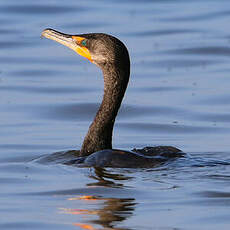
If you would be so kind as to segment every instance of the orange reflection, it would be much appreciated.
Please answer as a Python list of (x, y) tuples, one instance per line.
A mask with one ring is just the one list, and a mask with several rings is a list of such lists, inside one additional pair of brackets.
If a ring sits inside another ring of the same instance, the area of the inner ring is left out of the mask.
[[(128, 217), (132, 216), (134, 210), (135, 204), (135, 199), (131, 198), (109, 198), (99, 197), (91, 195), (85, 195), (83, 196), (68, 198), (69, 201), (80, 201), (87, 202), (89, 206), (89, 209), (62, 208), (60, 209), (62, 213), (76, 215), (82, 215), (84, 219), (90, 217), (86, 217), (91, 215), (90, 220), (86, 221), (88, 223), (84, 223), (76, 222), (72, 224), (83, 229), (91, 230), (95, 230), (99, 228), (93, 227), (93, 224), (100, 225), (104, 228), (109, 229), (114, 229), (118, 230), (119, 228), (115, 227), (118, 223), (123, 221)], [(91, 206), (91, 203), (95, 204), (95, 201), (102, 201), (103, 203), (100, 202), (100, 206), (96, 205)], [(96, 218), (91, 219), (94, 215)]]
[(72, 198), (68, 198), (68, 200), (98, 200), (99, 198), (95, 196), (85, 195), (83, 196)]
[[(79, 196), (67, 198), (68, 202), (69, 201), (78, 208), (60, 208), (61, 212), (65, 214), (80, 215), (77, 219), (73, 224), (75, 226), (79, 228), (89, 230), (104, 229), (125, 230), (125, 228), (120, 228), (116, 225), (120, 224), (128, 218), (132, 216), (135, 209), (136, 202), (134, 198), (116, 198), (119, 191), (116, 190), (116, 197), (103, 197), (103, 195), (86, 195)], [(123, 184), (118, 182), (123, 181), (131, 179), (121, 174), (112, 174), (106, 170), (101, 168), (95, 168), (95, 175), (89, 177), (97, 181), (86, 185), (91, 186), (98, 186), (118, 188), (123, 188)]]
[(96, 228), (95, 228), (91, 225), (87, 224), (75, 223), (72, 225), (80, 227), (83, 229), (92, 230), (96, 230)]

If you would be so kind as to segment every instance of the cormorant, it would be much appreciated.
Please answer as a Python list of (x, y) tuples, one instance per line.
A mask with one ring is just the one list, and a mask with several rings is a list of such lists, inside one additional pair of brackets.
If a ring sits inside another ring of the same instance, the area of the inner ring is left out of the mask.
[(116, 167), (151, 167), (175, 157), (179, 157), (185, 155), (182, 151), (174, 147), (168, 146), (164, 146), (146, 147), (142, 149), (135, 149), (131, 151), (116, 150), (112, 148), (112, 136), (115, 119), (119, 109), (128, 84), (130, 73), (130, 60), (128, 51), (125, 45), (118, 39), (110, 35), (102, 33), (94, 33), (74, 35), (65, 34), (49, 28), (42, 31), (42, 36), (58, 42), (68, 47), (98, 66), (102, 70), (104, 79), (104, 94), (102, 102), (83, 142), (80, 152), (76, 152), (80, 160), (75, 162), (80, 162), (87, 166)]

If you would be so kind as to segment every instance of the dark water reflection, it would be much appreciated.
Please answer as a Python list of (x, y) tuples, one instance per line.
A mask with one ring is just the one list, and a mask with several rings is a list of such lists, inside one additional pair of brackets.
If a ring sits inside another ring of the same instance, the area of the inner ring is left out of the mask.
[[(121, 223), (134, 214), (135, 207), (136, 203), (135, 202), (135, 198), (121, 198), (111, 197), (91, 196), (82, 196), (78, 198), (70, 198), (68, 199), (74, 201), (78, 200), (82, 200), (89, 203), (93, 203), (97, 202), (101, 204), (99, 209), (95, 207), (95, 206), (89, 209), (63, 209), (63, 213), (75, 215), (91, 215), (94, 217), (85, 223), (73, 223), (74, 226), (78, 226), (84, 229), (95, 229), (93, 224), (99, 225), (100, 227), (112, 229), (131, 229), (129, 228), (117, 228), (118, 223)], [(131, 177), (128, 177), (122, 174), (109, 173), (107, 170), (100, 168), (95, 168), (94, 175), (89, 176), (98, 182), (86, 184), (90, 187), (101, 186), (111, 188), (117, 188), (115, 189), (122, 188), (124, 185), (121, 183), (116, 183), (112, 181), (125, 181), (131, 179)]]
[[(162, 229), (229, 229), (229, 180), (230, 176), (229, 161), (230, 114), (229, 73), (230, 35), (229, 31), (230, 9), (230, 2), (226, 0), (217, 1), (197, 0), (191, 2), (179, 0), (155, 1), (150, 0), (140, 1), (82, 1), (41, 1), (37, 2), (12, 0), (0, 2), (0, 180), (0, 229)], [(154, 169), (94, 169), (78, 168), (60, 164), (38, 164), (32, 160), (42, 155), (64, 150), (79, 149), (90, 122), (93, 118), (102, 97), (103, 83), (100, 70), (66, 48), (52, 42), (40, 38), (41, 31), (48, 26), (67, 33), (105, 32), (115, 35), (125, 42), (130, 52), (132, 66), (130, 83), (114, 131), (114, 147), (122, 149), (140, 148), (152, 145), (173, 145), (188, 153), (187, 157)]]

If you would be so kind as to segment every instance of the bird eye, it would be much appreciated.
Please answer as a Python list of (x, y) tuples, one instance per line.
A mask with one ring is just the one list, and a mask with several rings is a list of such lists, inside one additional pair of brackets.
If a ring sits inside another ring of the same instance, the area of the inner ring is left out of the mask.
[(87, 42), (86, 43), (86, 39), (85, 39), (81, 41), (81, 45), (84, 46), (86, 46)]

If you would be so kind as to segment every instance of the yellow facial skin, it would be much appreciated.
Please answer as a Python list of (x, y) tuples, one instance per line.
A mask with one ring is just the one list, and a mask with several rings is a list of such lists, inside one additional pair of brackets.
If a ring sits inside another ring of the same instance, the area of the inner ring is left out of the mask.
[[(75, 49), (74, 49), (78, 54), (82, 56), (87, 58), (88, 60), (92, 61), (90, 52), (89, 51), (86, 47), (82, 46), (79, 46)], [(73, 39), (75, 40), (77, 44), (81, 44), (82, 41), (86, 39), (83, 37), (76, 36), (72, 36), (72, 40)]]
[(92, 61), (91, 55), (89, 50), (86, 47), (82, 46), (81, 47), (81, 42), (86, 38), (78, 36), (64, 34), (54, 30), (50, 29), (46, 29), (42, 32), (42, 36), (60, 43), (72, 49), (80, 55), (86, 58), (91, 61)]

